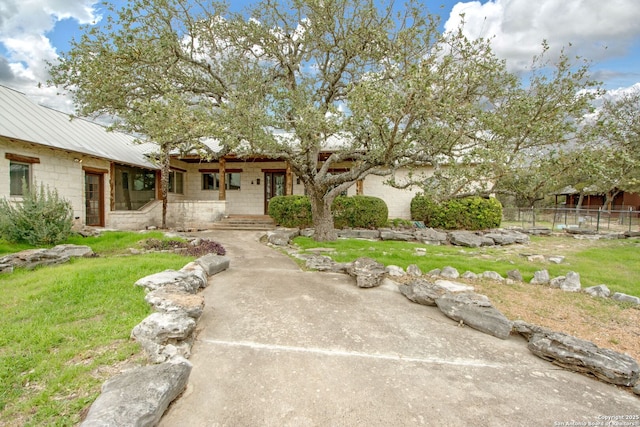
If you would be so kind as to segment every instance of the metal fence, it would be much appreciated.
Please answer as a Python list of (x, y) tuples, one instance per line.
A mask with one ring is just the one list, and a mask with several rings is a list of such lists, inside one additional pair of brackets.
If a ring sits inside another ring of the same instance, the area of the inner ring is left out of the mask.
[(640, 226), (640, 210), (635, 210), (631, 208), (626, 208), (608, 210), (598, 209), (553, 208), (503, 208), (503, 225), (519, 225), (523, 227), (544, 226), (556, 230), (561, 230), (569, 228), (592, 229), (598, 231), (614, 231), (621, 232), (638, 230)]

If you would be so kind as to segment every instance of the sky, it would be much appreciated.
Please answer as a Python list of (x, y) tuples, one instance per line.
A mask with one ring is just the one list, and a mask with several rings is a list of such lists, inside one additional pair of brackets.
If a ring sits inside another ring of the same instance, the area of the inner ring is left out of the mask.
[[(541, 49), (544, 39), (554, 54), (564, 47), (569, 52), (591, 61), (591, 74), (612, 94), (622, 93), (633, 87), (640, 89), (640, 0), (488, 0), (462, 2), (447, 0), (422, 0), (428, 11), (440, 15), (443, 30), (456, 29), (464, 14), (464, 34), (470, 38), (491, 38), (494, 52), (506, 61), (512, 71), (521, 71)], [(69, 40), (80, 37), (82, 25), (99, 25), (105, 12), (100, 0), (0, 0), (0, 84), (21, 91), (40, 104), (71, 113), (73, 109), (70, 99), (57, 95), (58, 89), (45, 85), (48, 79), (47, 62), (55, 61), (60, 53), (69, 50)], [(248, 0), (230, 0), (232, 8), (239, 10), (252, 2)], [(111, 0), (117, 7), (125, 4), (127, 0)], [(404, 0), (396, 0), (397, 5)]]

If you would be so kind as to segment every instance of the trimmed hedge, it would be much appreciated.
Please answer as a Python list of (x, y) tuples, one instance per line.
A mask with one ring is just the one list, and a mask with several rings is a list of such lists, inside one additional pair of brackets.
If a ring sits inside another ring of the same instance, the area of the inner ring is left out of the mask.
[(385, 202), (381, 199), (376, 197), (360, 195), (350, 197), (338, 196), (334, 201), (332, 207), (335, 228), (339, 229), (346, 228), (362, 228), (373, 229), (387, 226), (388, 219), (388, 208)]
[(413, 220), (422, 221), (429, 227), (450, 230), (456, 229), (479, 230), (499, 227), (502, 219), (502, 206), (498, 200), (494, 198), (471, 197), (459, 199), (452, 199), (442, 203), (437, 203), (425, 195), (417, 195), (411, 201), (411, 215)]
[[(334, 217), (334, 227), (339, 228), (376, 228), (386, 226), (388, 219), (388, 209), (386, 203), (381, 199), (375, 197), (361, 196), (337, 196), (332, 205), (332, 210)], [(268, 213), (274, 220), (278, 224), (285, 227), (294, 227), (303, 228), (312, 227), (311, 203), (308, 197), (299, 195), (291, 195), (289, 196), (277, 196), (270, 199)]]
[(284, 227), (297, 228), (306, 228), (312, 226), (311, 202), (308, 197), (300, 195), (292, 195), (288, 196), (276, 196), (270, 199), (268, 209), (268, 213), (274, 220), (278, 224)]

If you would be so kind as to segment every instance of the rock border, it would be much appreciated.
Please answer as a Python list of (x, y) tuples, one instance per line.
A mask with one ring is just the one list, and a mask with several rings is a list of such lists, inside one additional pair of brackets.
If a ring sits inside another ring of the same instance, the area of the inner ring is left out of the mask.
[[(455, 279), (459, 277), (472, 280), (484, 279), (497, 281), (506, 284), (522, 283), (522, 276), (518, 270), (509, 271), (506, 279), (493, 270), (478, 274), (468, 271), (460, 275), (455, 268), (448, 266), (423, 274), (417, 265), (408, 266), (406, 275), (399, 266), (385, 266), (370, 258), (362, 257), (351, 263), (337, 263), (327, 256), (318, 254), (300, 254), (294, 251), (289, 254), (305, 261), (307, 268), (323, 271), (347, 273), (356, 278), (356, 286), (364, 288), (379, 286), (390, 281), (409, 301), (428, 306), (437, 306), (443, 314), (456, 321), (462, 326), (467, 325), (475, 329), (501, 339), (506, 339), (514, 332), (527, 338), (529, 350), (535, 355), (565, 369), (586, 375), (617, 386), (626, 387), (636, 395), (640, 395), (640, 366), (637, 361), (625, 354), (599, 347), (591, 342), (518, 320), (512, 322), (492, 305), (488, 297), (473, 292), (473, 288), (465, 284), (434, 278)], [(565, 276), (551, 279), (546, 269), (536, 272), (530, 283), (556, 287), (569, 292), (583, 291), (595, 297), (608, 297), (610, 292), (605, 284), (582, 290), (579, 273), (569, 271)], [(627, 303), (640, 304), (640, 298), (615, 292), (613, 299)], [(397, 283), (392, 278), (407, 275), (413, 279), (406, 284)], [(279, 238), (280, 245), (268, 239), (271, 246), (281, 246), (285, 239)], [(296, 234), (288, 230), (290, 236)], [(282, 236), (282, 232), (272, 233)]]
[(210, 277), (229, 268), (230, 262), (228, 257), (209, 254), (185, 265), (178, 271), (168, 270), (141, 278), (133, 285), (145, 288), (146, 292), (145, 299), (155, 311), (132, 329), (131, 337), (140, 343), (152, 364), (126, 371), (108, 380), (103, 384), (101, 393), (91, 406), (85, 418), (80, 425), (86, 427), (156, 426), (170, 403), (182, 393), (187, 385), (192, 366), (189, 360), (197, 323), (204, 310), (204, 297), (197, 292), (208, 286)]

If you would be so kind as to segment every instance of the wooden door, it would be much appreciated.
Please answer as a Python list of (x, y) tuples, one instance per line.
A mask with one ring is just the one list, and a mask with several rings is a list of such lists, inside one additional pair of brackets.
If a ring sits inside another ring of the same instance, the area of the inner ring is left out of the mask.
[(85, 206), (86, 210), (85, 217), (85, 224), (89, 226), (104, 226), (104, 180), (102, 174), (85, 173)]
[(268, 208), (269, 202), (272, 197), (279, 196), (284, 196), (286, 193), (286, 171), (271, 171), (269, 172), (265, 172), (264, 177), (265, 200), (264, 207), (264, 212), (266, 216), (268, 213)]

